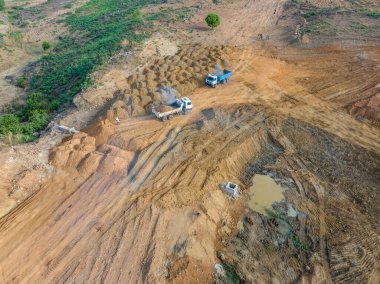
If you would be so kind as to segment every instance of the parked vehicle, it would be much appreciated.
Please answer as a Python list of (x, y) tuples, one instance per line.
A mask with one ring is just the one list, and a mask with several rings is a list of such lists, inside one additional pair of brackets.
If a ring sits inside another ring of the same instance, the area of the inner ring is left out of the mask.
[(221, 75), (212, 74), (208, 74), (208, 75), (205, 80), (205, 84), (209, 86), (214, 88), (219, 84), (223, 84), (228, 82), (229, 77), (231, 77), (233, 73), (234, 72), (224, 69)]
[(159, 111), (157, 107), (152, 107), (152, 112), (157, 118), (163, 120), (161, 121), (166, 121), (171, 119), (176, 115), (183, 114), (187, 114), (192, 108), (193, 107), (191, 99), (184, 97), (183, 98), (177, 99), (176, 100), (173, 104), (169, 105), (172, 109), (167, 111), (163, 111), (163, 112)]

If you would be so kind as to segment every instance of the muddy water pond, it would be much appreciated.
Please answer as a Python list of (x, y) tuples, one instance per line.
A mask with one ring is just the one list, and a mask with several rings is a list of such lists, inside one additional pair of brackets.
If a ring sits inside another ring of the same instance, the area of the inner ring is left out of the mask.
[(270, 176), (266, 175), (262, 175), (256, 174), (253, 178), (253, 185), (249, 190), (248, 207), (255, 211), (264, 215), (268, 215), (268, 210), (273, 210), (272, 205), (273, 203), (278, 202), (284, 200), (283, 190)]

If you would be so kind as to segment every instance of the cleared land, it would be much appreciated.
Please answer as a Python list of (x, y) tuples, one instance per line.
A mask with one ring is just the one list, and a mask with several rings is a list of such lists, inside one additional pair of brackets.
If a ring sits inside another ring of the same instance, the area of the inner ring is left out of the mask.
[[(0, 169), (4, 179), (3, 216), (0, 220), (0, 279), (4, 282), (36, 283), (49, 282), (208, 283), (218, 279), (213, 273), (215, 263), (221, 263), (231, 280), (252, 283), (376, 283), (379, 278), (380, 245), (379, 200), (380, 169), (379, 88), (379, 46), (370, 44), (361, 47), (344, 37), (345, 44), (316, 47), (284, 46), (285, 39), (297, 40), (297, 25), (289, 32), (288, 1), (259, 1), (224, 3), (193, 9), (187, 23), (175, 24), (177, 31), (161, 31), (132, 61), (138, 68), (125, 67), (122, 61), (97, 76), (98, 83), (75, 99), (78, 110), (66, 113), (60, 121), (81, 125), (80, 119), (92, 120), (81, 132), (60, 140), (63, 135), (48, 133), (36, 144), (3, 149), (4, 161), (17, 161)], [(247, 208), (247, 196), (254, 174), (269, 174), (285, 191), (285, 200), (274, 205), (269, 217)], [(161, 84), (175, 87), (181, 95), (192, 98), (194, 109), (190, 114), (162, 123), (145, 112), (149, 105), (161, 100), (156, 88)], [(214, 89), (202, 87), (203, 79), (216, 63), (234, 70), (230, 83)], [(232, 24), (232, 29), (222, 25), (220, 32), (199, 29), (206, 11), (211, 8)], [(243, 198), (233, 202), (218, 187), (225, 181), (234, 181), (242, 188)], [(34, 164), (46, 165), (32, 170), (17, 162), (33, 149), (41, 154)], [(11, 179), (10, 171), (24, 168), (25, 176)], [(296, 217), (287, 216), (288, 203), (301, 213)], [(274, 35), (272, 40), (262, 41), (257, 38), (258, 33)], [(175, 2), (161, 7), (181, 8), (183, 4)], [(196, 23), (192, 33), (188, 32), (188, 23)], [(309, 1), (320, 6), (329, 5), (321, 1)], [(150, 6), (144, 13), (150, 13), (158, 7)], [(208, 39), (215, 39), (215, 45), (206, 45)], [(116, 116), (122, 119), (119, 125), (114, 124)], [(310, 40), (317, 45), (318, 38)]]

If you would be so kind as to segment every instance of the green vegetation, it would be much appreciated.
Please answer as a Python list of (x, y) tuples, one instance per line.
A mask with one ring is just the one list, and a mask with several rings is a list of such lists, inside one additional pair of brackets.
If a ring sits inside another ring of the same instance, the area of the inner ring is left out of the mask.
[(64, 5), (64, 8), (69, 9), (73, 7), (73, 4), (72, 3), (68, 3)]
[(12, 23), (20, 27), (24, 27), (28, 25), (28, 21), (29, 21), (34, 18), (34, 19), (38, 19), (37, 15), (43, 12), (46, 7), (47, 7), (46, 3), (43, 3), (38, 5), (26, 7), (19, 5), (21, 6), (14, 6), (7, 10), (7, 12), (8, 20)]
[(45, 51), (51, 48), (51, 43), (50, 43), (47, 41), (43, 41), (42, 46), (43, 50)]
[(22, 77), (18, 79), (16, 83), (17, 86), (21, 88), (25, 88), (26, 86), (26, 81), (24, 77)]
[(367, 16), (372, 18), (379, 19), (380, 17), (380, 12), (378, 11), (370, 11), (372, 12), (368, 12), (367, 15)]
[(373, 11), (367, 8), (364, 7), (359, 10), (360, 12), (360, 13), (364, 14), (369, 17), (376, 19), (379, 19), (380, 17), (380, 11)]
[(312, 25), (306, 29), (305, 30), (306, 33), (311, 33), (317, 35), (323, 34), (328, 35), (336, 35), (338, 31), (337, 27), (332, 25), (325, 21), (320, 21)]
[(215, 28), (219, 26), (221, 21), (220, 22), (220, 18), (219, 15), (212, 13), (210, 13), (206, 16), (205, 20), (208, 26), (212, 28)]
[(328, 16), (337, 13), (338, 10), (339, 12), (339, 8), (337, 7), (333, 8), (316, 8), (313, 10), (308, 10), (304, 15), (305, 17), (310, 19), (311, 18), (319, 16)]
[(4, 0), (0, 0), (0, 11), (3, 11), (5, 7), (5, 3)]
[(9, 107), (9, 111), (15, 112), (0, 116), (0, 139), (4, 141), (5, 140), (9, 143), (19, 143), (32, 141), (36, 138), (38, 131), (43, 130), (47, 125), (49, 121), (49, 117), (48, 112), (54, 110), (54, 100), (50, 100), (44, 95), (40, 93), (32, 93), (27, 99), (26, 103), (21, 111), (17, 112), (14, 108), (14, 106)]
[(16, 143), (20, 143), (33, 141), (36, 137), (36, 133), (46, 127), (48, 123), (49, 117), (45, 111), (37, 110), (32, 112), (28, 118), (30, 122), (26, 123), (21, 123), (20, 118), (15, 114), (7, 114), (0, 117), (0, 138), (4, 141), (6, 141), (11, 144)]
[(367, 34), (378, 31), (380, 28), (379, 26), (370, 26), (360, 23), (352, 23), (349, 28), (357, 33), (363, 34)]
[(21, 42), (23, 37), (22, 33), (18, 31), (13, 31), (9, 33), (9, 38), (15, 41), (16, 42)]
[[(7, 119), (0, 120), (0, 138), (8, 137), (9, 133), (18, 138), (13, 140), (20, 142), (30, 141), (35, 137), (34, 133), (42, 129), (47, 125), (49, 116), (55, 111), (71, 103), (74, 96), (86, 88), (91, 82), (90, 75), (110, 57), (123, 48), (131, 48), (139, 44), (150, 35), (151, 23), (143, 17), (139, 9), (146, 5), (154, 3), (158, 0), (91, 0), (76, 10), (74, 14), (69, 15), (65, 21), (70, 30), (70, 35), (65, 36), (54, 48), (50, 53), (42, 57), (36, 68), (27, 74), (28, 89), (33, 93), (29, 95), (25, 106), (20, 107), (11, 114), (7, 115)], [(124, 47), (120, 44), (126, 38), (132, 45)], [(13, 118), (9, 123), (9, 115)], [(1, 124), (14, 126), (6, 127)], [(18, 123), (19, 127), (13, 125)]]
[(21, 133), (21, 128), (20, 121), (18, 116), (13, 114), (7, 114), (5, 115), (0, 117), (0, 135), (5, 135), (9, 133), (10, 132), (14, 134), (18, 134)]
[(23, 9), (23, 7), (15, 6), (17, 7), (13, 7), (7, 11), (7, 14), (9, 22), (13, 23), (17, 20), (18, 20)]
[(193, 5), (195, 6), (179, 8), (177, 9), (165, 7), (161, 7), (159, 12), (153, 14), (147, 15), (145, 19), (149, 21), (160, 21), (161, 25), (163, 23), (172, 23), (178, 21), (184, 21), (190, 18), (191, 14), (191, 12), (195, 10), (200, 8), (200, 6), (198, 5)]
[(74, 35), (65, 37), (55, 48), (53, 53), (45, 56), (41, 59), (41, 68), (34, 73), (30, 80), (30, 87), (34, 90), (57, 98), (63, 103), (71, 101), (73, 96), (81, 91), (89, 85), (90, 79), (89, 75), (108, 58), (121, 49), (120, 43), (125, 37), (131, 42), (140, 42), (149, 35), (136, 32), (144, 28), (144, 22), (141, 14), (138, 9), (144, 4), (152, 2), (148, 0), (139, 1), (135, 0), (126, 1), (120, 0), (103, 1), (97, 0), (93, 0), (78, 9), (75, 14), (69, 16), (66, 20)]

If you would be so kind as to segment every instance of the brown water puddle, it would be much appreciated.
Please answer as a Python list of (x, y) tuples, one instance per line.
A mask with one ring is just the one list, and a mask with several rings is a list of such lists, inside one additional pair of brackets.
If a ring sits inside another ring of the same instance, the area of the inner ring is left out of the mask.
[(264, 215), (268, 216), (267, 210), (273, 210), (272, 205), (273, 203), (282, 201), (284, 199), (283, 190), (270, 176), (266, 175), (260, 175), (256, 174), (253, 179), (253, 184), (249, 191), (248, 207), (255, 211)]

